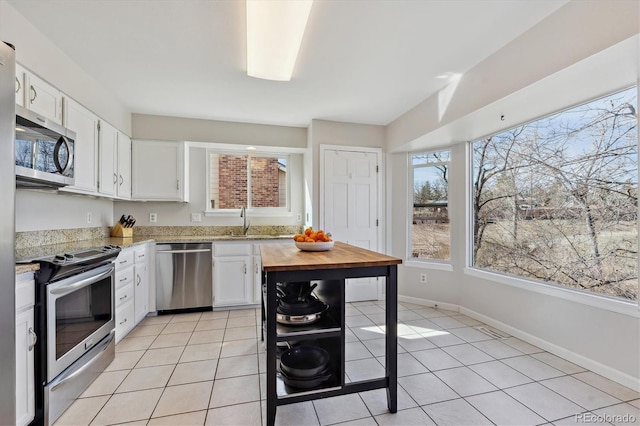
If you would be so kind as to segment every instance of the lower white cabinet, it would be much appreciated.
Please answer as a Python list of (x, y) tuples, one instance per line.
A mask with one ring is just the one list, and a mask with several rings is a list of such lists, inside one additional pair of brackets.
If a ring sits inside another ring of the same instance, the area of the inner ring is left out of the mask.
[(134, 251), (131, 247), (121, 251), (115, 262), (116, 273), (115, 304), (116, 305), (115, 312), (116, 328), (115, 326), (116, 344), (131, 331), (135, 325), (134, 310), (134, 297), (135, 293), (134, 286)]
[(33, 420), (35, 413), (35, 401), (34, 354), (34, 347), (37, 337), (34, 331), (34, 317), (35, 285), (32, 272), (16, 276), (16, 322), (15, 326), (16, 348), (16, 425), (27, 425)]
[(143, 320), (149, 311), (149, 283), (148, 272), (149, 268), (148, 259), (148, 253), (147, 244), (135, 249), (134, 254), (134, 314), (135, 324), (137, 324)]
[(213, 257), (213, 281), (214, 307), (252, 305), (261, 303), (262, 292), (261, 285), (262, 280), (260, 246), (264, 244), (282, 244), (281, 240), (266, 240), (258, 243), (254, 240), (249, 243), (245, 242), (214, 242)]

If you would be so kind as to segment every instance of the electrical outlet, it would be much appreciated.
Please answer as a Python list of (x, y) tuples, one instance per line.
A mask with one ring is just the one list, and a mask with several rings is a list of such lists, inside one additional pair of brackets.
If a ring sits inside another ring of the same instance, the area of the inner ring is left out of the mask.
[(157, 221), (157, 213), (150, 213), (149, 216), (149, 222), (152, 223), (156, 223)]
[(299, 212), (296, 216), (296, 218), (297, 222), (301, 222), (302, 220), (302, 216)]
[(89, 212), (87, 214), (87, 223), (92, 223), (92, 214), (93, 213)]
[(420, 276), (420, 282), (422, 283), (426, 283), (427, 281), (427, 277), (426, 273), (421, 273)]
[(191, 213), (191, 222), (201, 222), (202, 218), (200, 213)]

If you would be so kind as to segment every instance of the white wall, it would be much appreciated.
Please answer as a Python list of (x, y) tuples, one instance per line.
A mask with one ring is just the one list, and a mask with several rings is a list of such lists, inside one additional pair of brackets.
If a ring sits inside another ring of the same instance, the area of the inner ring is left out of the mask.
[(93, 78), (85, 72), (69, 57), (12, 7), (10, 1), (0, 0), (0, 39), (12, 43), (16, 49), (16, 59), (21, 64), (117, 128), (127, 134), (131, 134), (131, 114), (127, 109)]
[[(49, 191), (18, 189), (16, 193), (16, 232), (82, 228), (105, 227), (113, 225), (113, 201), (78, 195), (62, 194)], [(91, 213), (92, 219), (91, 223), (87, 222), (87, 213)]]
[[(460, 80), (401, 116), (387, 127), (387, 142), (392, 164), (391, 201), (394, 206), (391, 223), (393, 255), (406, 257), (406, 233), (409, 207), (406, 151), (449, 147), (453, 149), (451, 176), (452, 271), (446, 271), (406, 264), (399, 267), (400, 295), (418, 300), (443, 302), (460, 306), (462, 311), (630, 387), (640, 389), (640, 311), (636, 304), (590, 303), (579, 297), (565, 297), (565, 292), (555, 287), (541, 294), (534, 285), (516, 286), (515, 280), (492, 278), (486, 275), (469, 273), (465, 270), (468, 242), (463, 231), (467, 224), (466, 191), (467, 173), (464, 156), (466, 142), (619, 89), (638, 83), (640, 3), (629, 1), (573, 1), (464, 75)], [(419, 284), (420, 272), (427, 272), (427, 284)]]

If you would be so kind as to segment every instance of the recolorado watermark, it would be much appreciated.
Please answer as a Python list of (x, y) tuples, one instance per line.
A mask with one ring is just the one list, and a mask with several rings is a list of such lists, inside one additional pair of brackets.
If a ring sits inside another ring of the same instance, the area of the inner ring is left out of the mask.
[(614, 424), (635, 423), (637, 420), (636, 416), (630, 413), (622, 414), (606, 414), (584, 413), (575, 414), (575, 419), (577, 423), (610, 423)]

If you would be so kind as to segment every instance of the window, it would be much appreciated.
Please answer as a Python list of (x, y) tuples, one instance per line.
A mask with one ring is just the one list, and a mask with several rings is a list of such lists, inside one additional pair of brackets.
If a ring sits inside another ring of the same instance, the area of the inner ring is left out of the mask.
[(632, 88), (567, 110), (472, 143), (473, 161), (473, 264), (478, 268), (550, 283), (609, 296), (633, 300), (638, 300), (638, 242), (637, 217), (638, 173), (637, 88)]
[(411, 234), (411, 240), (410, 257), (415, 260), (441, 260), (448, 261), (450, 257), (450, 230), (448, 210), (448, 175), (450, 159), (450, 151), (440, 151), (436, 152), (411, 154), (413, 193), (412, 201)]
[(288, 198), (289, 178), (287, 172), (288, 156), (253, 153), (249, 154), (242, 152), (226, 152), (209, 150), (209, 198), (210, 206), (209, 211), (220, 211), (245, 207), (253, 209), (273, 209), (288, 210)]

